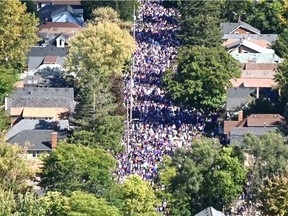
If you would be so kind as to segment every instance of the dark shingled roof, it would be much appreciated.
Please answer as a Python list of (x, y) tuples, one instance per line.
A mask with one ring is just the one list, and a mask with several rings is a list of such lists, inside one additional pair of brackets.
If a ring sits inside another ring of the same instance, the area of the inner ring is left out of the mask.
[(256, 88), (244, 88), (238, 87), (240, 88), (228, 88), (227, 91), (227, 95), (226, 110), (233, 110), (242, 106), (252, 101), (253, 99), (254, 98), (250, 95), (256, 93)]
[[(19, 133), (13, 137), (8, 140), (7, 142), (13, 144), (17, 144), (22, 147), (28, 146), (28, 150), (35, 150), (50, 151), (52, 150), (51, 145), (51, 134), (56, 131), (52, 130), (23, 130), (23, 131)], [(57, 135), (58, 139), (63, 139), (67, 137), (67, 133), (65, 132), (57, 132), (58, 136)]]
[(217, 210), (212, 207), (207, 207), (207, 208), (196, 214), (195, 216), (225, 216), (223, 213)]
[(272, 44), (278, 39), (278, 35), (276, 34), (247, 34), (249, 35), (245, 34), (224, 34), (222, 38), (225, 40), (230, 39), (249, 39), (247, 38), (254, 39), (265, 40), (269, 42), (271, 44)]
[(235, 23), (221, 23), (220, 26), (223, 34), (229, 34), (235, 30), (237, 28), (241, 27), (253, 32), (255, 32), (257, 34), (261, 34), (260, 30), (259, 30), (256, 28), (255, 28), (247, 23), (246, 23), (242, 21)]
[(25, 96), (34, 97), (41, 97), (45, 98), (48, 97), (52, 98), (55, 97), (64, 98), (68, 98), (73, 99), (74, 97), (74, 89), (72, 88), (28, 88), (30, 87), (26, 88), (16, 89), (11, 96), (12, 98), (15, 97), (27, 97)]

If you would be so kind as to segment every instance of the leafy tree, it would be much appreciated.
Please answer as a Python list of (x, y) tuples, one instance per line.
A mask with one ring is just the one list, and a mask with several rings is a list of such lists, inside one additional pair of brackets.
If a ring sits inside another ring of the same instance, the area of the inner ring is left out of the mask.
[(4, 109), (0, 109), (0, 140), (2, 140), (4, 136), (5, 132), (8, 128), (10, 124), (10, 121), (7, 115), (7, 113)]
[(259, 194), (259, 198), (260, 204), (258, 208), (261, 212), (262, 215), (276, 215), (283, 216), (288, 214), (288, 178), (285, 176), (275, 176), (270, 179), (265, 180), (263, 186), (262, 184), (261, 190)]
[(222, 38), (220, 28), (220, 2), (218, 1), (212, 3), (208, 1), (201, 0), (199, 1), (185, 1), (181, 2), (180, 11), (182, 16), (180, 20), (181, 28), (181, 32), (179, 36), (184, 46), (195, 46), (216, 47), (220, 47), (222, 44)]
[(46, 210), (46, 215), (65, 216), (87, 215), (108, 216), (118, 216), (120, 215), (116, 207), (109, 205), (105, 200), (101, 198), (97, 198), (92, 194), (86, 193), (79, 191), (75, 191), (68, 197), (63, 195), (58, 192), (49, 192), (45, 197), (41, 198)]
[(30, 49), (38, 40), (36, 33), (37, 29), (36, 25), (37, 21), (34, 14), (26, 13), (26, 6), (22, 4), (19, 0), (13, 1), (1, 1), (0, 4), (0, 53), (0, 64), (3, 66), (11, 65), (16, 68), (20, 68), (24, 66), (26, 59), (26, 55)]
[[(241, 160), (240, 154), (236, 152), (235, 148), (222, 148), (218, 141), (214, 139), (202, 138), (204, 139), (194, 141), (190, 149), (178, 149), (173, 157), (171, 166), (176, 170), (176, 174), (172, 173), (168, 179), (169, 183), (166, 183), (166, 191), (171, 194), (170, 197), (170, 207), (171, 215), (193, 215), (207, 207), (212, 206), (220, 210), (225, 206), (226, 207), (230, 205), (242, 190), (242, 186), (244, 182), (246, 173), (243, 162)], [(165, 176), (165, 170), (160, 177)]]
[(284, 61), (278, 65), (274, 79), (278, 84), (277, 88), (280, 89), (280, 98), (283, 104), (285, 105), (288, 101), (288, 81), (288, 60), (286, 59), (284, 59)]
[(60, 143), (55, 151), (54, 151), (47, 157), (43, 159), (43, 164), (44, 166), (43, 171), (40, 175), (41, 179), (40, 186), (47, 190), (58, 191), (68, 194), (73, 191), (78, 190), (84, 191), (98, 195), (103, 195), (109, 188), (112, 184), (112, 173), (116, 163), (111, 155), (103, 150), (98, 148), (91, 148), (83, 146), (64, 143)]
[(222, 2), (221, 7), (221, 19), (225, 21), (232, 22), (237, 22), (240, 20), (245, 20), (248, 14), (253, 13), (253, 9), (255, 4), (255, 1), (251, 0), (239, 1), (232, 1), (226, 0)]
[(16, 194), (16, 195), (12, 192), (13, 191), (0, 189), (0, 215), (3, 216), (42, 216), (45, 214), (45, 210), (40, 201), (36, 196), (36, 195), (30, 192), (26, 192), (25, 194)]
[(108, 7), (112, 8), (117, 11), (117, 12), (120, 16), (121, 19), (125, 21), (133, 20), (133, 13), (134, 3), (137, 8), (137, 2), (135, 1), (122, 1), (118, 0), (106, 1), (100, 1), (94, 0), (92, 1), (81, 1), (82, 5), (84, 9), (84, 18), (87, 19), (91, 19), (93, 16), (93, 10), (102, 7)]
[(11, 191), (16, 194), (18, 193), (22, 193), (26, 192), (29, 188), (28, 181), (33, 179), (33, 173), (29, 166), (28, 162), (23, 157), (24, 154), (26, 154), (25, 150), (16, 145), (9, 144), (4, 142), (3, 141), (0, 145), (0, 187), (4, 190)]
[(148, 183), (141, 179), (141, 177), (132, 175), (127, 178), (121, 186), (120, 184), (118, 191), (116, 195), (118, 198), (118, 206), (121, 211), (123, 215), (131, 215), (135, 216), (150, 215), (158, 215), (155, 208), (157, 201), (156, 197), (152, 188)]
[(4, 98), (8, 96), (12, 91), (13, 90), (13, 86), (18, 77), (17, 75), (17, 71), (10, 67), (9, 68), (5, 68), (2, 66), (0, 66), (0, 103), (1, 105), (4, 101)]
[(166, 88), (176, 102), (188, 106), (192, 106), (205, 111), (214, 110), (218, 108), (224, 101), (226, 93), (226, 87), (230, 87), (230, 79), (236, 77), (240, 77), (240, 68), (237, 61), (232, 58), (223, 48), (210, 48), (195, 46), (191, 48), (184, 48), (179, 52), (177, 63), (178, 64), (177, 73), (168, 72), (164, 80)]
[(278, 39), (276, 40), (275, 44), (272, 45), (272, 47), (275, 51), (275, 53), (281, 57), (287, 57), (288, 51), (288, 30), (286, 27), (279, 35)]
[(37, 12), (37, 6), (36, 2), (35, 2), (31, 0), (21, 0), (22, 4), (26, 4), (25, 5), (27, 9), (25, 10), (29, 13), (33, 13), (36, 14)]
[(275, 133), (269, 133), (259, 137), (257, 137), (254, 135), (247, 135), (243, 142), (243, 148), (246, 154), (246, 162), (249, 168), (249, 185), (250, 185), (247, 189), (248, 197), (252, 197), (251, 198), (253, 202), (258, 203), (257, 197), (260, 187), (262, 184), (263, 179), (272, 177), (275, 175), (280, 175), (287, 172), (288, 154), (288, 147), (286, 144), (286, 139), (281, 134), (273, 132)]

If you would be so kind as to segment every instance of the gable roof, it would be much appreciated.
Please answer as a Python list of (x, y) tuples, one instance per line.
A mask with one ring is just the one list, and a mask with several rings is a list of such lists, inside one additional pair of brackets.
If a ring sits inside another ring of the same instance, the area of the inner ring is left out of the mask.
[(245, 62), (243, 69), (246, 70), (266, 70), (264, 71), (271, 70), (275, 70), (277, 68), (277, 64), (275, 63), (261, 63), (247, 62), (246, 64)]
[(229, 48), (232, 44), (232, 48), (233, 47), (238, 44), (241, 44), (241, 42), (246, 41), (248, 41), (259, 46), (263, 48), (270, 48), (272, 44), (267, 41), (262, 39), (245, 39), (241, 38), (239, 39), (230, 39), (226, 40), (223, 42), (223, 46), (225, 46)]
[(262, 47), (257, 44), (253, 43), (252, 40), (251, 40), (239, 39), (241, 40), (237, 40), (233, 43), (228, 44), (225, 46), (229, 49), (229, 53), (241, 46), (244, 46), (248, 48), (253, 50), (258, 53), (268, 54), (270, 53), (274, 53), (276, 52), (272, 49)]
[(228, 88), (227, 91), (227, 97), (226, 106), (226, 110), (233, 110), (242, 106), (250, 102), (255, 99), (250, 95), (253, 94), (257, 91), (256, 90), (255, 88)]
[(61, 116), (61, 115), (65, 115), (66, 113), (70, 113), (69, 109), (60, 107), (43, 108), (37, 107), (24, 107), (23, 110), (22, 117), (25, 118), (51, 118), (59, 120)]
[(8, 141), (10, 139), (19, 133), (25, 130), (61, 130), (68, 130), (69, 128), (69, 121), (67, 120), (51, 121), (53, 120), (38, 120), (22, 119), (22, 120), (10, 128), (7, 132), (5, 136), (5, 137)]
[(256, 34), (261, 34), (261, 31), (259, 29), (255, 28), (249, 24), (242, 21), (240, 21), (236, 23), (221, 23), (220, 26), (223, 34), (230, 34), (232, 33), (237, 29), (241, 27), (255, 33)]
[(247, 127), (264, 127), (262, 126), (269, 127), (273, 127), (278, 126), (284, 123), (284, 117), (278, 114), (252, 114), (248, 117), (247, 118)]
[(223, 213), (217, 210), (212, 207), (209, 207), (205, 209), (195, 215), (196, 216), (225, 216)]
[(72, 88), (32, 88), (29, 87), (21, 89), (16, 89), (11, 96), (11, 98), (24, 97), (38, 97), (45, 98), (49, 97), (51, 98), (55, 97), (64, 98), (74, 99), (74, 89)]
[(255, 88), (259, 87), (260, 88), (272, 88), (272, 87), (277, 85), (277, 84), (274, 79), (275, 78), (258, 78), (251, 77), (247, 78), (244, 78), (230, 79), (230, 81), (233, 87), (244, 87)]

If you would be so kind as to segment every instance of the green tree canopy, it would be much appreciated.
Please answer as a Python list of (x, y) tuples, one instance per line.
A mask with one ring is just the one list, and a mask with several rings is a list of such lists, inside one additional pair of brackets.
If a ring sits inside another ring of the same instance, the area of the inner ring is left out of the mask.
[(283, 216), (288, 215), (288, 178), (285, 176), (275, 176), (269, 179), (266, 179), (261, 187), (259, 195), (259, 203), (258, 208), (261, 212), (261, 214), (265, 216), (276, 215)]
[(0, 64), (3, 66), (11, 65), (15, 68), (22, 68), (26, 63), (26, 56), (32, 45), (34, 45), (38, 41), (38, 37), (36, 36), (37, 26), (36, 28), (37, 20), (34, 14), (26, 13), (26, 6), (22, 4), (19, 0), (13, 1), (1, 1), (0, 4)]
[(164, 79), (166, 86), (166, 88), (176, 102), (183, 105), (197, 108), (205, 111), (214, 110), (220, 107), (224, 101), (226, 94), (226, 87), (231, 86), (230, 79), (240, 76), (240, 70), (239, 63), (229, 54), (222, 48), (210, 48), (195, 46), (191, 48), (183, 48), (179, 53), (177, 61), (178, 66), (177, 69), (177, 73), (168, 72)]
[(254, 135), (247, 135), (243, 142), (243, 148), (246, 155), (246, 163), (248, 164), (249, 172), (250, 185), (249, 192), (252, 197), (252, 201), (256, 201), (254, 202), (257, 203), (257, 195), (262, 184), (262, 181), (266, 178), (272, 177), (275, 175), (280, 175), (288, 171), (287, 167), (288, 159), (288, 147), (286, 144), (286, 138), (281, 135), (281, 134), (273, 132), (274, 133), (269, 133), (259, 137), (257, 137)]
[(288, 60), (286, 59), (284, 59), (284, 61), (278, 65), (274, 79), (278, 84), (277, 88), (280, 89), (280, 98), (283, 104), (285, 105), (288, 101), (288, 65)]
[(4, 101), (4, 98), (8, 96), (12, 92), (13, 88), (13, 86), (18, 79), (17, 71), (11, 67), (5, 68), (2, 66), (0, 66), (0, 103), (1, 105)]
[(29, 180), (33, 180), (33, 174), (34, 174), (29, 166), (28, 161), (22, 156), (26, 154), (26, 151), (18, 146), (19, 145), (14, 145), (2, 142), (0, 144), (0, 187), (4, 190), (11, 191), (14, 193), (25, 193), (31, 187), (27, 184)]
[(118, 198), (118, 207), (121, 211), (123, 215), (127, 216), (134, 215), (132, 216), (153, 215), (157, 216), (156, 209), (157, 200), (153, 190), (149, 183), (141, 179), (141, 177), (132, 175), (127, 178), (124, 183), (119, 185), (119, 188), (116, 194)]
[(99, 195), (103, 195), (109, 188), (112, 184), (112, 173), (115, 168), (116, 163), (112, 155), (99, 148), (91, 148), (79, 145), (63, 143), (60, 143), (55, 151), (54, 151), (47, 157), (43, 158), (43, 170), (40, 175), (41, 179), (40, 185), (45, 189), (62, 192), (66, 194), (76, 190), (80, 190)]
[(168, 192), (170, 199), (170, 210), (172, 215), (194, 215), (207, 207), (212, 206), (221, 211), (224, 206), (226, 207), (234, 201), (234, 199), (238, 197), (242, 190), (242, 188), (246, 175), (246, 171), (243, 162), (236, 149), (231, 147), (227, 148), (222, 148), (219, 142), (214, 139), (202, 138), (204, 139), (194, 141), (190, 149), (178, 149), (175, 154), (170, 165), (177, 171), (175, 172), (171, 172), (171, 168), (167, 169), (167, 168), (160, 174), (160, 179), (166, 176), (165, 172), (169, 171), (171, 176), (165, 179), (170, 183), (166, 184), (166, 191)]
[(201, 0), (199, 1), (182, 1), (180, 5), (181, 18), (180, 19), (181, 28), (181, 32), (179, 36), (184, 46), (195, 46), (216, 47), (220, 47), (222, 44), (222, 38), (220, 28), (220, 1), (216, 1), (212, 3), (209, 1)]

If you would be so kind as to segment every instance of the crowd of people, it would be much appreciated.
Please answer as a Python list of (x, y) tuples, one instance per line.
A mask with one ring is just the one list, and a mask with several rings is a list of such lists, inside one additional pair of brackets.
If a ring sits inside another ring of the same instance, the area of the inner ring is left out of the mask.
[(175, 8), (165, 8), (158, 2), (140, 1), (140, 5), (138, 9), (138, 14), (135, 25), (135, 35), (137, 43), (137, 49), (134, 54), (133, 81), (131, 81), (128, 73), (125, 82), (125, 100), (128, 105), (132, 100), (133, 106), (131, 124), (127, 132), (129, 132), (129, 142), (124, 153), (118, 155), (118, 165), (117, 174), (120, 181), (124, 179), (126, 175), (136, 174), (141, 176), (152, 183), (164, 155), (172, 155), (176, 148), (190, 144), (193, 137), (199, 136), (203, 133), (205, 126), (204, 116), (196, 110), (187, 110), (174, 105), (172, 101), (168, 99), (164, 91), (161, 87), (163, 74), (168, 68), (175, 70), (173, 64), (175, 60), (180, 41), (175, 37), (179, 29), (176, 17), (180, 15)]

